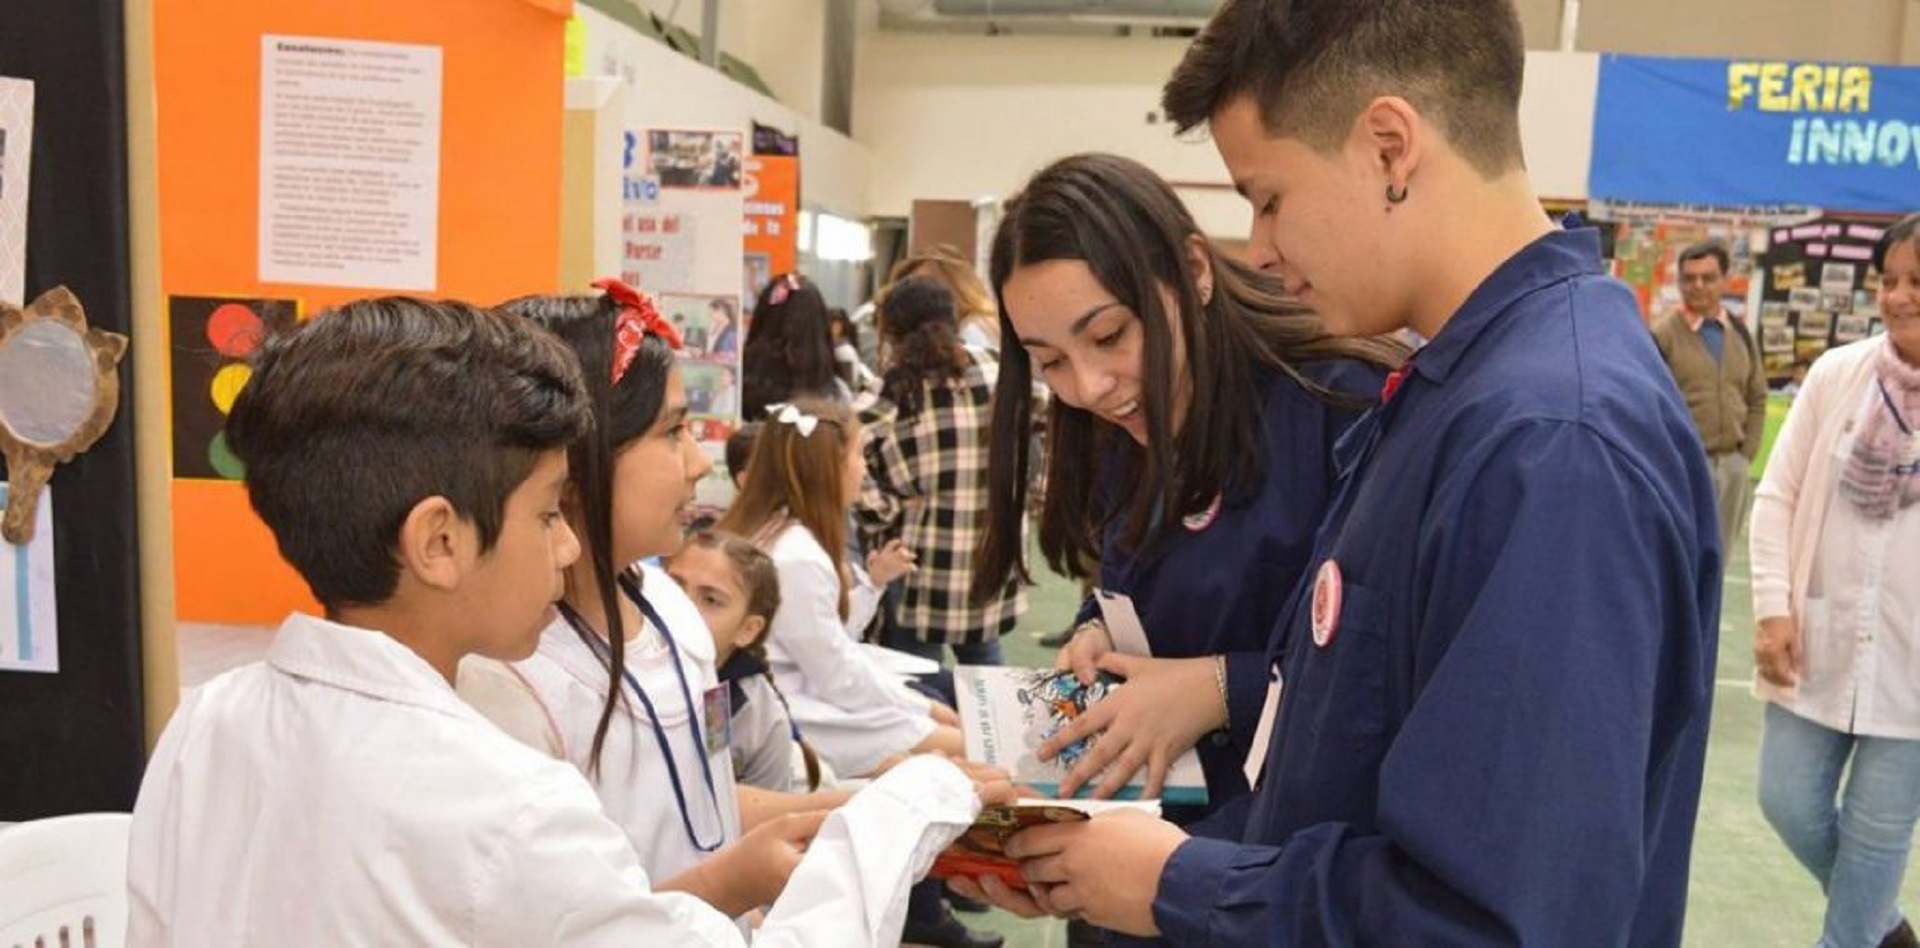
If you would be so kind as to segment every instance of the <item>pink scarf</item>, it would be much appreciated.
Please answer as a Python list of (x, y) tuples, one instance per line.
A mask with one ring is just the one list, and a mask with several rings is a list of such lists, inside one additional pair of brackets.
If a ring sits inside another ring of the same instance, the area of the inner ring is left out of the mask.
[(1890, 340), (1884, 337), (1874, 357), (1875, 378), (1855, 431), (1853, 446), (1839, 486), (1840, 493), (1865, 517), (1884, 520), (1920, 500), (1920, 441), (1913, 430), (1920, 421), (1920, 368), (1900, 360)]

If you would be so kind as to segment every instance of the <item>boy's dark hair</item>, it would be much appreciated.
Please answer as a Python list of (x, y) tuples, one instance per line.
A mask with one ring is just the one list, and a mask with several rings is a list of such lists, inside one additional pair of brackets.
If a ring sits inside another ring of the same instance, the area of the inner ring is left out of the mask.
[(919, 414), (925, 385), (942, 383), (964, 375), (967, 357), (959, 341), (956, 299), (944, 283), (935, 276), (916, 274), (890, 286), (879, 308), (881, 333), (891, 347), (892, 357), (883, 377), (882, 394), (899, 407), (905, 417)]
[(1710, 258), (1716, 261), (1723, 276), (1730, 272), (1730, 255), (1725, 246), (1717, 241), (1705, 241), (1690, 245), (1681, 251), (1676, 262), (1676, 269), (1684, 268), (1687, 264), (1697, 260)]
[(1887, 255), (1897, 246), (1920, 237), (1920, 212), (1904, 218), (1885, 230), (1881, 238), (1877, 241), (1872, 253), (1872, 265), (1875, 272), (1884, 273)]
[(829, 308), (817, 286), (797, 273), (790, 273), (771, 280), (760, 292), (753, 310), (752, 326), (742, 347), (742, 414), (745, 421), (764, 418), (767, 405), (806, 395), (832, 397), (837, 390), (834, 358), (829, 326)]
[(737, 478), (745, 472), (764, 422), (756, 421), (745, 423), (726, 439), (724, 447), (724, 458), (730, 475)]
[[(1083, 261), (1100, 285), (1137, 316), (1143, 334), (1142, 407), (1149, 435), (1144, 448), (1087, 412), (1053, 399), (1047, 419), (1046, 485), (1039, 531), (1039, 548), (1055, 571), (1076, 579), (1088, 574), (1109, 523), (1122, 517), (1122, 547), (1146, 553), (1188, 514), (1204, 509), (1218, 495), (1255, 489), (1263, 478), (1258, 373), (1283, 376), (1332, 404), (1347, 402), (1301, 373), (1301, 362), (1345, 357), (1390, 367), (1404, 360), (1405, 348), (1386, 340), (1331, 337), (1316, 314), (1285, 295), (1277, 277), (1255, 271), (1202, 242), (1217, 291), (1206, 301), (1199, 296), (1191, 242), (1202, 232), (1171, 187), (1140, 162), (1104, 153), (1064, 157), (1037, 174), (1008, 202), (992, 244), (991, 283), (998, 293), (1021, 267), (1057, 260)], [(1022, 525), (1031, 463), (1033, 364), (1024, 346), (1003, 346), (989, 433), (986, 524), (974, 561), (972, 593), (978, 602), (1003, 593), (1009, 577), (1027, 580)], [(1191, 392), (1183, 428), (1174, 436), (1174, 333), (1180, 333)], [(1127, 459), (1129, 476), (1114, 492), (1118, 506), (1102, 510), (1099, 465), (1107, 458)], [(1002, 339), (1017, 336), (1003, 304), (999, 315)], [(1176, 315), (1170, 318), (1161, 291), (1173, 294)]]
[(1163, 89), (1163, 106), (1168, 117), (1182, 132), (1202, 124), (1241, 95), (1253, 97), (1268, 133), (1296, 138), (1323, 153), (1340, 147), (1360, 110), (1376, 96), (1401, 96), (1444, 131), (1453, 148), (1488, 178), (1523, 164), (1518, 113), (1525, 59), (1524, 34), (1512, 0), (1226, 0), (1189, 49)]
[(459, 302), (390, 297), (351, 302), (268, 337), (253, 360), (251, 380), (236, 400), (225, 427), (228, 443), (245, 466), (250, 504), (275, 535), (280, 550), (331, 615), (344, 606), (375, 606), (392, 598), (399, 576), (396, 548), (400, 527), (419, 501), (439, 495), (477, 526), (484, 551), (498, 541), (505, 502), (530, 473), (541, 453), (569, 445), (591, 427), (592, 419), (576, 361), (557, 341), (504, 314)]
[[(582, 369), (584, 389), (594, 424), (587, 436), (576, 439), (569, 450), (569, 487), (580, 518), (583, 550), (598, 587), (607, 628), (609, 687), (590, 751), (590, 766), (597, 772), (601, 750), (622, 690), (619, 685), (625, 667), (624, 652), (625, 634), (617, 599), (617, 577), (629, 564), (613, 563), (613, 466), (620, 449), (649, 432), (664, 407), (668, 378), (677, 358), (660, 336), (645, 333), (635, 357), (616, 384), (613, 379), (615, 325), (622, 306), (613, 296), (531, 296), (506, 301), (499, 309), (545, 329), (569, 351)], [(574, 631), (584, 638), (594, 633), (575, 626)]]

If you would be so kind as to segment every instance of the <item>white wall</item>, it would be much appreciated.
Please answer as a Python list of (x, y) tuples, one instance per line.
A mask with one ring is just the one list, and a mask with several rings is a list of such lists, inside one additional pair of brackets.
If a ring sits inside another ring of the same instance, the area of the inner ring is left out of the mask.
[[(915, 198), (963, 199), (1006, 195), (1051, 159), (1083, 150), (1111, 151), (1140, 160), (1177, 185), (1203, 228), (1217, 237), (1244, 236), (1250, 213), (1229, 185), (1213, 147), (1199, 135), (1176, 139), (1170, 126), (1156, 120), (1161, 85), (1187, 47), (1184, 40), (1035, 37), (979, 37), (880, 32), (866, 38), (858, 64), (853, 132), (874, 151), (872, 206), (876, 214), (905, 216)], [(1522, 131), (1530, 170), (1543, 197), (1585, 198), (1598, 63), (1596, 54), (1529, 53), (1528, 81), (1522, 104)]]
[(870, 148), (826, 127), (806, 115), (751, 90), (653, 40), (643, 38), (596, 11), (582, 7), (576, 13), (587, 23), (586, 66), (588, 74), (619, 75), (629, 82), (628, 96), (637, 114), (650, 124), (683, 128), (734, 127), (749, 131), (754, 121), (773, 126), (800, 136), (803, 205), (861, 219), (873, 213), (868, 184), (874, 162)]

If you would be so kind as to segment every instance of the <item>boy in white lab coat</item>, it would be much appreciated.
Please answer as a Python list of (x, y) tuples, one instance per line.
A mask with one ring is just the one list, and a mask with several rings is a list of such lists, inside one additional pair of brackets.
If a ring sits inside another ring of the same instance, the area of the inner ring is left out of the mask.
[[(576, 770), (518, 744), (460, 701), (451, 685), (460, 657), (471, 653), (510, 661), (530, 654), (562, 591), (561, 575), (580, 550), (559, 509), (568, 445), (591, 422), (576, 362), (562, 344), (521, 320), (458, 303), (395, 298), (353, 302), (265, 342), (226, 431), (244, 465), (250, 501), (326, 611), (326, 619), (295, 613), (282, 626), (265, 662), (225, 674), (190, 695), (170, 723), (151, 761), (134, 814), (129, 866), (130, 945), (565, 944), (740, 945), (740, 933), (726, 917), (692, 896), (652, 891), (629, 843)], [(826, 944), (809, 933), (821, 906), (851, 893), (855, 917), (868, 902), (892, 903), (894, 894), (849, 886), (842, 866), (807, 861), (813, 879), (791, 925), (769, 918), (770, 941)], [(944, 845), (947, 825), (971, 819), (973, 787), (958, 771), (922, 769), (940, 800), (916, 813), (929, 828), (917, 844)], [(910, 876), (921, 860), (855, 847), (839, 847), (859, 869)], [(883, 939), (892, 911), (881, 910), (853, 941)], [(899, 809), (901, 794), (882, 794), (873, 805)], [(795, 845), (767, 857), (798, 863)]]

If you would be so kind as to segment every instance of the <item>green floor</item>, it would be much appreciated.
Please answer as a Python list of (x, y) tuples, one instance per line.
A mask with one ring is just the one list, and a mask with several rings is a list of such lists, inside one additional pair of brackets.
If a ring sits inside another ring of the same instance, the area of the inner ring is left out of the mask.
[[(1745, 683), (1750, 671), (1751, 611), (1743, 542), (1726, 587), (1716, 702), (1695, 846), (1686, 945), (1708, 948), (1812, 945), (1818, 936), (1823, 901), (1817, 888), (1777, 841), (1755, 804), (1755, 776), (1762, 705), (1749, 696)], [(1051, 652), (1036, 645), (1033, 632), (1063, 627), (1078, 604), (1078, 586), (1049, 575), (1033, 593), (1032, 606), (1020, 629), (1006, 640), (1009, 663), (1037, 665), (1051, 663)], [(1023, 920), (995, 911), (984, 916), (961, 916), (968, 924), (1006, 934), (1009, 948), (1058, 948), (1065, 945), (1064, 922)], [(1902, 904), (1920, 907), (1920, 873), (1908, 872)]]

